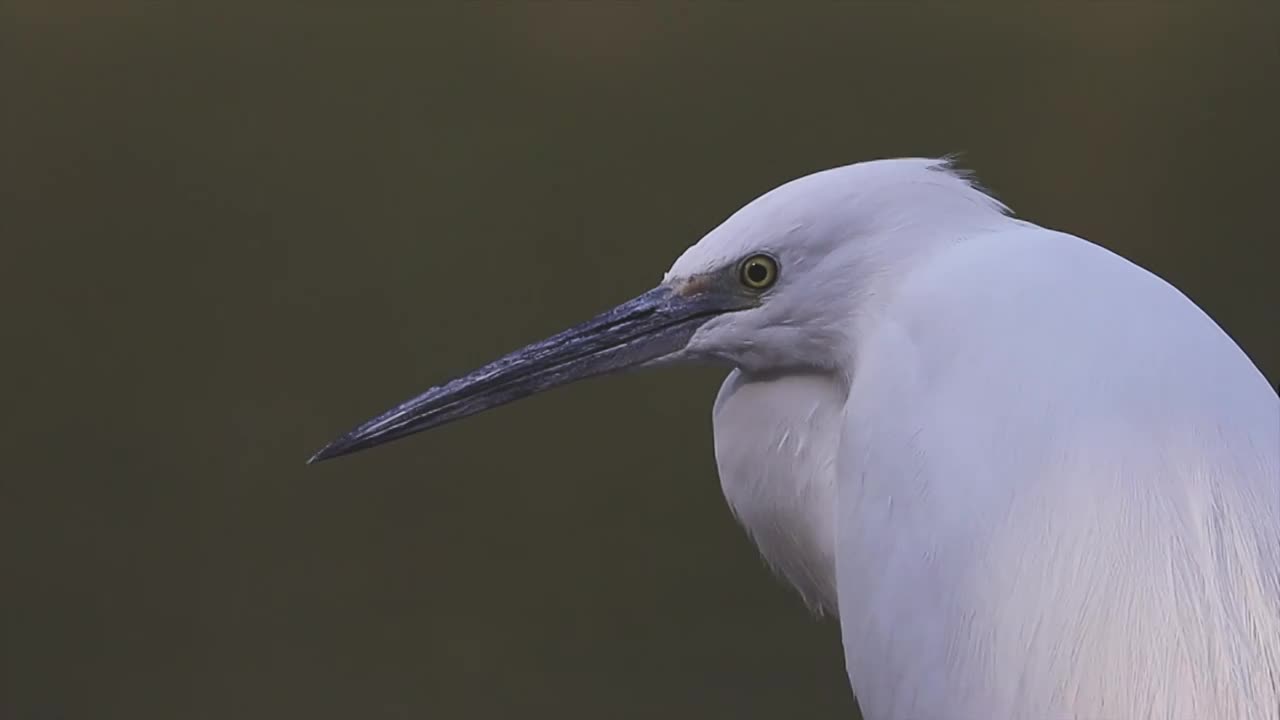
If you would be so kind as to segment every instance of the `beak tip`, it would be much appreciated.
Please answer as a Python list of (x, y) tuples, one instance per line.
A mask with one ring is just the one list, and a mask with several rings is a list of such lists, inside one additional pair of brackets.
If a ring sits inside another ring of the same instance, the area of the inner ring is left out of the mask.
[(309, 465), (354, 453), (359, 451), (382, 443), (387, 439), (377, 432), (371, 431), (367, 422), (367, 424), (342, 435), (326, 444), (317, 451), (305, 463)]
[(336, 457), (345, 453), (344, 448), (344, 444), (339, 440), (326, 445), (312, 455), (306, 462), (307, 465), (312, 465), (316, 463)]

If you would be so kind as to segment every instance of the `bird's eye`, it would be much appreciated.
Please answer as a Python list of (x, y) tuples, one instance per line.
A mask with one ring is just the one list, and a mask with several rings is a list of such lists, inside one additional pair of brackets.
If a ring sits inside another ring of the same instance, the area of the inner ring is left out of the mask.
[(747, 288), (758, 291), (766, 290), (776, 283), (778, 276), (778, 264), (774, 258), (765, 254), (758, 254), (749, 257), (743, 261), (740, 267), (740, 280)]

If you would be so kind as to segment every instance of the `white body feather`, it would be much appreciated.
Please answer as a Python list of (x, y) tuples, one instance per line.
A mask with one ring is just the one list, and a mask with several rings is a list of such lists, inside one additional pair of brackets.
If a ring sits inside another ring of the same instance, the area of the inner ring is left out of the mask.
[[(729, 318), (695, 337), (688, 352), (728, 359), (739, 367), (721, 389), (715, 412), (716, 454), (726, 498), (767, 559), (815, 608), (839, 613), (849, 678), (868, 720), (1104, 719), (1275, 720), (1280, 717), (1280, 401), (1245, 354), (1194, 304), (1162, 280), (1096, 245), (1003, 216), (1002, 208), (938, 162), (903, 160), (849, 166), (792, 182), (744, 208), (678, 260), (670, 275), (692, 274), (760, 246), (779, 255), (783, 271), (803, 272), (805, 285), (786, 288), (754, 318)], [(803, 291), (819, 306), (801, 312)]]

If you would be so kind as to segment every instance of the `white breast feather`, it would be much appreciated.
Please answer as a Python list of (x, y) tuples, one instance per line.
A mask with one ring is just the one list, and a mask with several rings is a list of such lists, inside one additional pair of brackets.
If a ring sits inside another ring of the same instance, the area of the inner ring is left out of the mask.
[(844, 393), (829, 377), (818, 375), (788, 375), (770, 378), (752, 377), (735, 370), (722, 386), (714, 409), (715, 451), (723, 492), (732, 511), (749, 533), (770, 566), (796, 588), (808, 606), (817, 613), (837, 614), (834, 560), (835, 460)]

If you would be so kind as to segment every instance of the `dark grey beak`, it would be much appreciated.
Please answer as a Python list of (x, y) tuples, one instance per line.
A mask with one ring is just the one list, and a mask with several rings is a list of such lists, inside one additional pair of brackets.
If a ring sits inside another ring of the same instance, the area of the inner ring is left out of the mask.
[(314, 462), (348, 454), (456, 420), (566, 383), (654, 361), (682, 349), (699, 326), (715, 315), (742, 307), (740, 298), (705, 291), (687, 296), (666, 286), (660, 286), (589, 321), (507, 355), (464, 376), (430, 390), (362, 424), (321, 449), (308, 462)]

